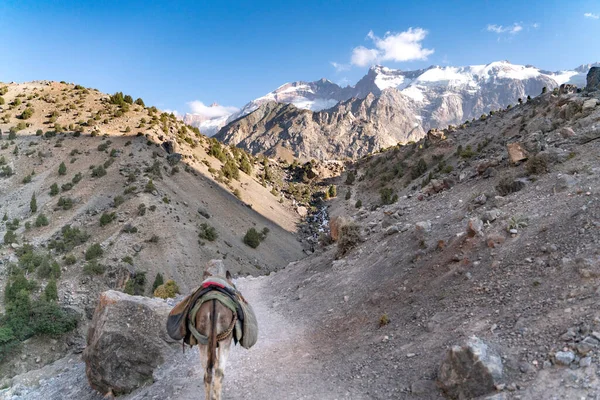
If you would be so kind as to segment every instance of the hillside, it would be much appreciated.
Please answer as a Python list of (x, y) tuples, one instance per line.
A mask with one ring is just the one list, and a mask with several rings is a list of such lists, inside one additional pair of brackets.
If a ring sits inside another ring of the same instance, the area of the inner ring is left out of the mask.
[[(326, 203), (333, 218), (328, 232), (322, 234), (315, 253), (269, 276), (237, 281), (257, 310), (262, 328), (258, 346), (248, 352), (235, 348), (225, 374), (225, 395), (231, 399), (278, 398), (337, 399), (341, 397), (383, 399), (428, 399), (447, 398), (522, 399), (598, 397), (600, 385), (597, 375), (600, 322), (597, 305), (600, 270), (600, 198), (599, 194), (600, 114), (599, 92), (579, 93), (567, 86), (455, 129), (435, 130), (413, 145), (393, 147), (348, 164), (348, 172), (330, 182), (337, 185), (338, 196)], [(6, 395), (16, 399), (98, 398), (83, 380), (84, 364), (74, 356), (60, 361), (56, 366), (16, 377)], [(196, 399), (203, 377), (195, 352), (175, 353), (155, 373), (155, 382), (124, 397)], [(488, 381), (484, 375), (467, 376), (460, 384), (474, 382), (471, 392), (457, 392), (440, 368), (450, 346), (461, 345), (471, 336), (477, 336), (499, 359), (501, 376)]]
[[(178, 121), (172, 116), (122, 96), (109, 96), (94, 90), (56, 81), (2, 85), (0, 172), (0, 217), (4, 216), (0, 232), (4, 245), (0, 253), (0, 296), (4, 297), (5, 288), (25, 276), (31, 283), (31, 299), (43, 298), (47, 285), (56, 280), (59, 304), (78, 316), (79, 329), (51, 348), (35, 336), (27, 341), (19, 360), (3, 361), (0, 367), (1, 375), (8, 376), (39, 366), (34, 354), (39, 353), (42, 365), (82, 346), (87, 322), (93, 312), (99, 293), (109, 288), (150, 295), (155, 277), (160, 273), (165, 280), (174, 279), (182, 292), (187, 292), (200, 283), (203, 263), (213, 258), (225, 258), (232, 273), (257, 275), (272, 272), (305, 255), (296, 224), (301, 221), (297, 200), (283, 191), (276, 191), (273, 186), (287, 173), (278, 166), (221, 145)], [(251, 227), (266, 233), (256, 250), (244, 244), (243, 237)], [(0, 358), (4, 358), (4, 347), (0, 346)], [(266, 167), (271, 172), (265, 180)]]

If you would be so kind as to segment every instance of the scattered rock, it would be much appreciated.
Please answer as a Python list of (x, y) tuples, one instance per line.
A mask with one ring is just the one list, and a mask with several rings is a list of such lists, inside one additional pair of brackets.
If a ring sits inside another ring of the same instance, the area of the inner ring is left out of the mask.
[(469, 237), (482, 236), (483, 236), (483, 221), (478, 218), (472, 218), (468, 220), (467, 231)]
[(503, 370), (502, 362), (500, 358), (487, 344), (473, 335), (464, 346), (454, 346), (448, 350), (440, 368), (438, 382), (441, 389), (451, 398), (472, 398), (484, 395), (495, 391), (502, 378)]
[(582, 108), (582, 110), (585, 110), (594, 109), (599, 102), (598, 99), (592, 98), (594, 99), (591, 99), (584, 101)]
[(431, 221), (427, 220), (429, 221), (421, 221), (416, 223), (415, 226), (416, 232), (419, 234), (423, 234), (431, 232), (432, 226)]
[(207, 219), (211, 218), (210, 217), (210, 214), (204, 209), (200, 207), (199, 207), (197, 211), (200, 215)]
[(179, 346), (168, 338), (165, 321), (172, 308), (161, 300), (137, 296), (131, 296), (121, 292), (110, 290), (101, 295), (88, 331), (87, 346), (82, 356), (86, 364), (86, 375), (91, 386), (103, 394), (111, 392), (116, 395), (128, 393), (146, 383), (153, 381), (153, 370), (165, 360), (170, 353), (178, 350)]
[(557, 364), (567, 366), (571, 364), (575, 359), (575, 354), (571, 351), (560, 351), (555, 354), (555, 359)]
[(507, 148), (510, 160), (512, 163), (516, 163), (524, 160), (528, 158), (528, 155), (526, 151), (520, 143), (509, 143), (508, 145), (507, 143)]
[(179, 147), (175, 140), (169, 140), (162, 143), (162, 146), (168, 154), (179, 153), (178, 148)]
[(500, 215), (500, 210), (496, 209), (490, 209), (492, 210), (485, 211), (482, 216), (483, 223), (484, 222), (490, 223), (496, 220)]
[(385, 234), (388, 235), (392, 235), (400, 232), (400, 230), (398, 226), (396, 225), (391, 225), (393, 226), (390, 226), (385, 230)]

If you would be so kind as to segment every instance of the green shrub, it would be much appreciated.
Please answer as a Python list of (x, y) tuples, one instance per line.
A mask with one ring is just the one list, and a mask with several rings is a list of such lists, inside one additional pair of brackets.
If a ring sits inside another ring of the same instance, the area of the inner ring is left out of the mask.
[(88, 247), (88, 248), (85, 253), (85, 257), (86, 261), (88, 261), (93, 260), (102, 256), (104, 252), (102, 248), (99, 243), (95, 243)]
[(18, 117), (24, 120), (28, 119), (32, 116), (34, 111), (32, 108), (28, 107), (22, 112), (22, 114)]
[(7, 245), (14, 243), (17, 243), (17, 237), (13, 230), (9, 230), (5, 233), (4, 238), (4, 244), (8, 244)]
[(62, 185), (61, 184), (61, 188), (63, 192), (71, 190), (73, 187), (73, 183), (69, 182)]
[(65, 164), (63, 163), (65, 162), (61, 162), (60, 166), (59, 164), (58, 174), (62, 176), (65, 175), (66, 175), (67, 169)]
[(123, 227), (122, 232), (130, 234), (133, 234), (138, 232), (138, 228), (129, 224), (127, 224)]
[(159, 297), (164, 299), (168, 298), (172, 298), (176, 296), (179, 292), (179, 288), (177, 284), (172, 280), (168, 280), (167, 282), (157, 287), (154, 292), (154, 297)]
[(32, 180), (32, 175), (28, 175), (24, 177), (22, 181), (23, 184), (27, 184), (31, 182)]
[(131, 295), (143, 295), (146, 282), (146, 273), (138, 271), (133, 274), (128, 280), (125, 285), (124, 292)]
[(144, 191), (148, 193), (151, 193), (155, 191), (156, 189), (155, 184), (154, 186), (153, 182), (151, 178), (146, 185)]
[(328, 191), (329, 197), (332, 198), (336, 197), (337, 195), (337, 189), (335, 185), (330, 185)]
[(116, 213), (112, 212), (114, 213), (103, 213), (100, 218), (100, 226), (102, 227), (111, 223), (116, 217)]
[(261, 242), (265, 239), (266, 235), (268, 232), (268, 230), (261, 233), (260, 233), (253, 227), (249, 229), (248, 230), (243, 239), (243, 242), (247, 245), (253, 248), (257, 248)]
[(123, 204), (125, 200), (123, 196), (117, 195), (119, 196), (115, 196), (113, 200), (113, 207), (116, 208)]
[(239, 175), (239, 170), (234, 160), (228, 158), (224, 165), (222, 166), (221, 170), (226, 178), (231, 179), (239, 180), (240, 174)]
[(55, 302), (39, 301), (33, 304), (31, 318), (33, 330), (36, 334), (55, 336), (63, 334), (72, 330), (77, 326), (77, 317), (67, 313), (60, 308)]
[(35, 222), (35, 226), (38, 227), (47, 226), (49, 225), (49, 221), (45, 214), (42, 213), (38, 215)]
[(94, 167), (92, 170), (92, 177), (96, 177), (97, 178), (105, 176), (107, 173), (105, 168), (103, 167), (105, 166), (99, 165), (101, 166)]
[(35, 193), (33, 193), (30, 202), (30, 211), (33, 213), (37, 212), (38, 207), (37, 206), (37, 202), (36, 198)]
[(355, 208), (359, 208), (362, 207), (362, 202), (359, 198), (359, 200), (357, 200), (355, 204)]
[(398, 199), (398, 195), (394, 193), (393, 189), (389, 188), (383, 188), (380, 190), (381, 202), (384, 205), (392, 204), (395, 203)]
[(51, 186), (50, 191), (50, 195), (53, 196), (57, 195), (59, 192), (58, 184), (57, 183), (53, 183)]
[(58, 252), (66, 253), (72, 250), (77, 246), (86, 242), (91, 236), (86, 232), (82, 231), (78, 228), (73, 228), (69, 225), (65, 225), (61, 230), (59, 237), (50, 241), (48, 245), (48, 249), (54, 249)]
[(76, 173), (72, 179), (72, 184), (76, 184), (80, 182), (83, 177), (82, 173), (80, 172)]
[[(85, 264), (83, 268), (83, 272), (88, 275), (102, 275), (105, 271), (106, 270), (106, 266), (97, 262), (96, 260), (91, 260)], [(86, 260), (87, 258), (87, 252), (86, 254)]]
[(356, 177), (354, 173), (351, 171), (349, 171), (346, 178), (345, 184), (350, 185), (352, 185), (354, 182)]
[(160, 272), (156, 274), (155, 279), (152, 286), (152, 293), (154, 293), (157, 288), (164, 283), (164, 279), (161, 273)]
[(76, 257), (72, 254), (70, 254), (64, 257), (64, 261), (66, 265), (72, 265), (76, 263), (77, 261)]
[(348, 189), (345, 196), (345, 200), (349, 200), (351, 197), (351, 191)]
[(43, 299), (48, 302), (57, 301), (58, 301), (58, 293), (56, 281), (55, 279), (51, 279), (48, 283), (44, 289), (43, 295)]
[(199, 235), (200, 239), (202, 239), (207, 240), (212, 242), (218, 238), (218, 234), (215, 228), (206, 223), (202, 223), (200, 226), (200, 230)]
[(60, 207), (64, 210), (68, 210), (72, 208), (73, 204), (73, 200), (70, 198), (61, 196), (58, 201), (58, 206)]
[(414, 179), (418, 178), (420, 176), (427, 171), (427, 165), (424, 159), (420, 158), (415, 166), (412, 168), (411, 173), (411, 178)]

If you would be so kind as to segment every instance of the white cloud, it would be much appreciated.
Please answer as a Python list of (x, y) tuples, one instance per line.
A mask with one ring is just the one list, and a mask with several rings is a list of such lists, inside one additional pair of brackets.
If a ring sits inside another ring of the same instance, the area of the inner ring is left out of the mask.
[(344, 64), (335, 62), (330, 62), (331, 65), (335, 68), (336, 72), (340, 72), (349, 70), (352, 67), (348, 64)]
[(240, 110), (236, 107), (228, 106), (223, 106), (216, 104), (209, 106), (205, 105), (202, 101), (195, 100), (187, 103), (192, 113), (201, 115), (211, 119), (230, 115)]
[(416, 60), (425, 60), (430, 55), (434, 53), (434, 49), (427, 49), (423, 48), (421, 43), (429, 32), (421, 28), (409, 28), (407, 31), (398, 33), (386, 32), (383, 38), (378, 37), (371, 30), (366, 37), (373, 41), (375, 48), (368, 48), (363, 46), (359, 46), (353, 49), (351, 63), (358, 66), (366, 66), (383, 61), (394, 61), (398, 62)]
[(538, 23), (533, 23), (532, 26), (535, 30), (536, 29), (540, 27), (540, 24)]
[(514, 23), (513, 25), (509, 26), (505, 26), (493, 24), (488, 24), (487, 27), (487, 31), (494, 32), (498, 34), (502, 34), (506, 33), (514, 35), (523, 30), (523, 25), (519, 23)]
[(590, 14), (589, 12), (584, 14), (584, 17), (594, 19), (600, 19), (600, 15), (591, 13)]

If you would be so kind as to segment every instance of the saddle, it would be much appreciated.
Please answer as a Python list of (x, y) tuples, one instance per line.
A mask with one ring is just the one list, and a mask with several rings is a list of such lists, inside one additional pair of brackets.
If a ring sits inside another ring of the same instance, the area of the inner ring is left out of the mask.
[(233, 331), (233, 337), (235, 344), (239, 342), (242, 347), (248, 349), (256, 343), (258, 334), (258, 327), (256, 317), (252, 308), (243, 297), (240, 292), (225, 279), (213, 276), (202, 282), (201, 286), (175, 306), (169, 314), (167, 321), (167, 331), (170, 337), (175, 340), (183, 340), (183, 343), (193, 346), (197, 344), (208, 344), (208, 338), (195, 330), (195, 315), (204, 301), (217, 300), (234, 312), (237, 319)]

